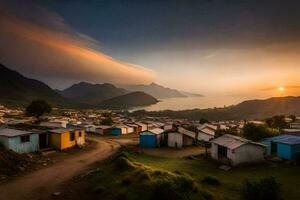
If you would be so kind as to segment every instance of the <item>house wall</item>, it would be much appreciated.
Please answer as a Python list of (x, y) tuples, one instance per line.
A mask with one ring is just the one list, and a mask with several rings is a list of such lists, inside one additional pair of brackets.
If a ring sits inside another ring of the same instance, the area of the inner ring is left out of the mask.
[(214, 159), (218, 160), (218, 145), (213, 143), (211, 145), (211, 157)]
[(34, 152), (39, 150), (39, 138), (38, 134), (30, 134), (30, 141), (28, 142), (21, 142), (21, 138), (20, 136), (12, 137), (5, 137), (1, 136), (0, 138), (0, 142), (8, 149), (12, 150), (18, 153), (27, 153)]
[[(61, 150), (66, 149), (72, 147), (76, 145), (84, 145), (85, 143), (85, 135), (86, 137), (85, 131), (79, 131), (77, 130), (73, 132), (75, 132), (75, 136), (73, 141), (70, 140), (70, 134), (72, 134), (68, 131), (60, 134), (52, 133), (50, 137), (50, 142), (51, 146), (52, 146), (56, 148)], [(81, 137), (79, 137), (79, 132), (81, 132)]]
[(266, 145), (267, 146), (266, 149), (266, 153), (267, 155), (271, 155), (271, 141), (269, 140), (264, 140), (262, 141), (261, 142), (261, 143)]
[(157, 141), (156, 135), (152, 134), (141, 134), (140, 137), (140, 146), (144, 148), (153, 148), (157, 147), (157, 143), (156, 139)]
[(264, 160), (265, 149), (266, 148), (251, 144), (245, 144), (232, 151), (228, 149), (227, 156), (231, 161), (233, 166), (234, 165), (237, 165), (242, 163), (253, 162), (260, 162)]
[(298, 158), (299, 155), (300, 157), (300, 144), (295, 144), (297, 145), (293, 145), (292, 148), (292, 159), (294, 159)]
[(61, 134), (57, 133), (51, 133), (50, 136), (50, 146), (51, 146), (57, 149), (61, 149)]
[(277, 143), (277, 156), (284, 159), (291, 160), (292, 158), (292, 146), (287, 144)]
[(168, 133), (168, 146), (171, 147), (182, 148), (183, 144), (183, 135), (179, 133)]
[(210, 135), (200, 132), (198, 134), (198, 140), (207, 141), (209, 141), (215, 137)]
[(111, 128), (110, 131), (111, 135), (118, 136), (122, 134), (121, 128)]
[(235, 166), (242, 163), (259, 162), (264, 160), (264, 158), (265, 148), (250, 144), (245, 144), (234, 150), (227, 149), (227, 159), (220, 160), (222, 159), (218, 157), (218, 145), (216, 144), (212, 144), (211, 149), (211, 157), (216, 160), (218, 160), (227, 164), (231, 164), (231, 165)]
[(194, 139), (188, 136), (184, 135), (183, 136), (183, 146), (190, 146), (194, 144)]
[(127, 133), (133, 133), (134, 131), (135, 130), (131, 127), (128, 127), (127, 129)]

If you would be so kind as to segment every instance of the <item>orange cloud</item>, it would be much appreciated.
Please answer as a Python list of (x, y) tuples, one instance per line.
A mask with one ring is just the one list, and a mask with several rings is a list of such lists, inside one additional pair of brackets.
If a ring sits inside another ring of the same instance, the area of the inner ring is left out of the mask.
[(37, 25), (18, 18), (6, 15), (0, 16), (0, 24), (1, 28), (0, 35), (0, 43), (1, 62), (7, 63), (18, 68), (26, 74), (31, 74), (37, 78), (41, 78), (55, 86), (59, 87), (58, 83), (63, 83), (65, 79), (70, 82), (75, 81), (106, 82), (133, 84), (140, 83), (148, 83), (154, 80), (154, 72), (148, 69), (142, 67), (117, 60), (98, 51), (93, 47), (98, 47), (98, 42), (87, 36), (75, 32), (71, 33), (70, 32), (53, 30), (53, 28)]

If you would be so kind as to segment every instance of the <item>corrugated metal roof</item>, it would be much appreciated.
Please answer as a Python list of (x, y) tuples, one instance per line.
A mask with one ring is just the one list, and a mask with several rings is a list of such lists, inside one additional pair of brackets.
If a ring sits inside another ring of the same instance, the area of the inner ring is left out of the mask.
[(0, 129), (0, 136), (12, 137), (24, 135), (30, 134), (33, 132), (18, 130), (14, 129), (10, 129), (6, 128), (4, 129)]
[(228, 134), (226, 134), (224, 135), (219, 137), (212, 140), (211, 142), (218, 145), (226, 147), (230, 149), (235, 149), (245, 144), (252, 144), (260, 146), (265, 146), (265, 145), (251, 141), (241, 137)]
[(63, 133), (70, 131), (74, 131), (74, 129), (61, 128), (59, 129), (55, 129), (49, 130), (49, 132), (54, 133), (60, 133), (58, 134)]
[(164, 130), (159, 128), (155, 128), (155, 129), (148, 130), (143, 132), (141, 132), (141, 134), (145, 134), (150, 133), (158, 135), (164, 132)]
[(300, 136), (290, 135), (280, 135), (278, 136), (277, 136), (270, 138), (265, 139), (265, 140), (279, 143), (290, 144), (288, 145), (300, 144)]

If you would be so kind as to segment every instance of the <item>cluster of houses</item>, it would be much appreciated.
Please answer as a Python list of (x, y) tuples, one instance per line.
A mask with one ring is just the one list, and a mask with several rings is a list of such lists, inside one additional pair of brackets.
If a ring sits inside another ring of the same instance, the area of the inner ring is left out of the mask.
[[(219, 129), (226, 129), (234, 127), (242, 128), (244, 124), (233, 124), (231, 121), (230, 125), (212, 123), (200, 124), (194, 124), (193, 130), (189, 130), (186, 126), (176, 126), (171, 129), (167, 130), (157, 128), (144, 131), (140, 133), (140, 146), (143, 148), (152, 148), (166, 146), (176, 148), (180, 148), (193, 145), (195, 142), (199, 141), (206, 142), (211, 145), (210, 152), (212, 158), (228, 165), (235, 166), (244, 163), (259, 162), (264, 161), (267, 156), (271, 156), (286, 160), (291, 160), (300, 159), (300, 118), (298, 123), (298, 121), (290, 123), (290, 129), (283, 129), (281, 134), (277, 136), (269, 138), (266, 138), (259, 142), (254, 142), (241, 137), (228, 134), (223, 135), (219, 137), (215, 137), (215, 132)], [(261, 124), (260, 120), (250, 123)]]
[[(112, 125), (101, 125), (101, 121), (108, 116), (103, 115), (109, 111), (88, 110), (65, 112), (62, 116), (54, 117), (44, 117), (43, 121), (37, 126), (41, 128), (30, 129), (26, 128), (13, 128), (19, 124), (25, 124), (33, 120), (29, 118), (3, 118), (3, 113), (15, 114), (21, 112), (17, 110), (12, 111), (0, 106), (0, 143), (7, 148), (19, 153), (26, 153), (51, 148), (62, 150), (78, 145), (81, 146), (85, 144), (86, 140), (86, 133), (92, 133), (102, 135), (107, 135), (118, 136), (126, 134), (137, 134), (139, 138), (141, 148), (155, 148), (164, 146), (172, 148), (181, 148), (193, 145), (198, 142), (210, 144), (210, 153), (212, 158), (229, 165), (237, 165), (243, 163), (256, 162), (263, 161), (266, 156), (275, 156), (287, 160), (293, 160), (300, 156), (300, 118), (290, 123), (290, 128), (282, 130), (282, 134), (270, 138), (266, 138), (259, 142), (254, 142), (241, 137), (226, 134), (216, 138), (216, 130), (224, 130), (232, 128), (239, 130), (244, 127), (245, 121), (233, 121), (213, 122), (201, 124), (197, 121), (193, 121), (181, 119), (155, 118), (146, 117), (137, 119), (110, 112), (109, 115), (112, 120)], [(262, 121), (251, 121), (251, 123), (258, 124), (262, 124)]]

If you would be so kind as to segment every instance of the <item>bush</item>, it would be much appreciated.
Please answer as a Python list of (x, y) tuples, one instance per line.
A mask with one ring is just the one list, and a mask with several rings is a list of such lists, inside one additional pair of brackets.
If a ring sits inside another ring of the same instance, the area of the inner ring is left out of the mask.
[(200, 181), (204, 184), (213, 186), (217, 186), (221, 185), (220, 181), (216, 178), (215, 177), (207, 176), (205, 177)]
[(133, 163), (128, 159), (124, 157), (120, 157), (116, 159), (115, 162), (114, 162), (117, 169), (122, 171), (134, 169), (135, 167)]
[(282, 199), (281, 194), (281, 184), (278, 183), (274, 177), (267, 177), (260, 180), (252, 180), (246, 179), (244, 183), (241, 191), (241, 195), (242, 199), (247, 200), (267, 200), (265, 199), (274, 200), (278, 200)]

